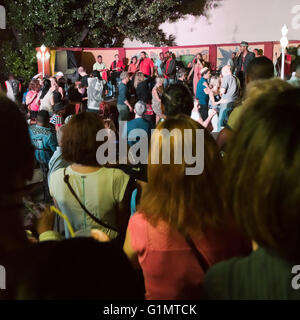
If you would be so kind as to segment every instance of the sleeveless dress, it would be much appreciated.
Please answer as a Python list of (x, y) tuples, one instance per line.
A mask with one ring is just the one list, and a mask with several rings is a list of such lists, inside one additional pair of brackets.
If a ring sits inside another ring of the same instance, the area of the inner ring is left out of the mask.
[(197, 87), (197, 85), (198, 83), (201, 78), (201, 73), (202, 67), (201, 65), (196, 63), (194, 67), (194, 76), (193, 81), (194, 95), (196, 95)]
[[(154, 94), (152, 92), (152, 108), (155, 114), (160, 118), (162, 117), (161, 102), (157, 100)], [(162, 97), (162, 93), (157, 90), (158, 88), (156, 85), (154, 88), (157, 92), (160, 99)]]

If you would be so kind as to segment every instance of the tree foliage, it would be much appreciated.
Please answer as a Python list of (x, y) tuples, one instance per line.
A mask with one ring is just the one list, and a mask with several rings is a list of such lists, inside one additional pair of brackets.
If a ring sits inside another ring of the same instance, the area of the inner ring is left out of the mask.
[(76, 0), (12, 0), (7, 3), (8, 23), (14, 30), (15, 34), (21, 34), (22, 39), (37, 45), (43, 42), (47, 46), (55, 46), (74, 47), (79, 46), (98, 47), (121, 46), (124, 38), (137, 39), (157, 46), (174, 44), (174, 37), (167, 37), (159, 27), (164, 22), (168, 20), (173, 21), (187, 14), (199, 15), (205, 14), (208, 7), (217, 5), (221, 0), (106, 0), (88, 0), (84, 1)]

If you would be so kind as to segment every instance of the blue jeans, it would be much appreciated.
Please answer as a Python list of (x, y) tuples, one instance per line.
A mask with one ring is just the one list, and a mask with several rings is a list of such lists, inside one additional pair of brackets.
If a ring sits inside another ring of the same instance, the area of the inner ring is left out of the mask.
[(175, 83), (175, 79), (169, 79), (171, 78), (166, 79), (165, 77), (164, 82), (164, 88), (168, 87), (170, 85)]
[(219, 113), (218, 131), (219, 133), (222, 129), (222, 128), (226, 126), (228, 119), (230, 114), (233, 109), (234, 104), (235, 103), (231, 102), (226, 104), (221, 104), (219, 110), (220, 110)]

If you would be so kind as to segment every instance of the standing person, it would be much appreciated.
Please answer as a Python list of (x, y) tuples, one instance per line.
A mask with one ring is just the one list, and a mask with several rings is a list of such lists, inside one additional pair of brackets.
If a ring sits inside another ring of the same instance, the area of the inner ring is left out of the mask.
[(7, 92), (7, 97), (13, 101), (16, 102), (21, 92), (21, 85), (20, 81), (16, 80), (13, 74), (11, 73), (10, 73), (6, 82), (5, 80), (5, 84)]
[(62, 102), (58, 102), (60, 103), (55, 104), (53, 108), (54, 115), (50, 118), (50, 123), (52, 123), (55, 127), (56, 131), (57, 130), (63, 125), (63, 117), (65, 113), (65, 107), (63, 103)]
[(128, 72), (123, 71), (120, 75), (121, 82), (119, 88), (119, 92), (117, 102), (117, 107), (119, 114), (118, 119), (119, 123), (121, 121), (128, 121), (130, 116), (130, 112), (133, 112), (133, 108), (130, 104), (130, 98), (128, 89), (127, 85), (130, 79), (129, 76)]
[(163, 63), (164, 59), (164, 53), (162, 52), (159, 53), (159, 58), (155, 60), (155, 69), (157, 76), (163, 76), (163, 72), (161, 68), (161, 64)]
[(87, 111), (94, 112), (99, 112), (101, 102), (103, 102), (104, 98), (105, 85), (105, 81), (101, 78), (100, 72), (96, 70), (95, 69), (92, 73), (92, 77), (88, 78), (88, 82), (87, 95), (88, 96)]
[(123, 62), (119, 59), (119, 55), (117, 54), (113, 57), (115, 57), (115, 59), (112, 63), (110, 67), (111, 73), (111, 83), (113, 87), (113, 96), (116, 96), (116, 91), (119, 85), (122, 80), (120, 78), (121, 72), (125, 70), (125, 66)]
[(200, 106), (200, 110), (199, 110), (202, 120), (205, 121), (208, 117), (208, 106), (210, 89), (209, 86), (208, 81), (210, 78), (210, 74), (211, 76), (210, 70), (206, 67), (204, 67), (201, 71), (201, 77), (197, 85), (196, 96), (199, 102)]
[(205, 66), (205, 62), (201, 53), (198, 53), (192, 63), (192, 68), (188, 76), (188, 79), (186, 80), (189, 80), (193, 72), (194, 74), (193, 81), (193, 85), (194, 95), (196, 95), (197, 87), (199, 81), (201, 77), (201, 71), (204, 67)]
[(163, 72), (164, 79), (164, 86), (165, 88), (171, 84), (174, 84), (175, 82), (176, 70), (176, 64), (175, 55), (172, 53), (168, 51), (166, 53), (165, 59), (161, 64), (161, 68)]
[(139, 61), (139, 68), (140, 72), (142, 72), (146, 78), (151, 77), (153, 77), (154, 71), (154, 64), (151, 58), (147, 57), (147, 55), (145, 51), (142, 51), (141, 53), (141, 57)]
[[(204, 129), (204, 143), (205, 169), (201, 175), (186, 175), (185, 169), (191, 166), (184, 161), (178, 162), (171, 156), (169, 164), (164, 164), (164, 157), (159, 156), (166, 151), (163, 146), (170, 141), (170, 136), (161, 133), (164, 129), (174, 132), (174, 143), (170, 144), (170, 156), (175, 154), (177, 150), (188, 141), (191, 150), (196, 150), (197, 143), (196, 132), (203, 127), (186, 115), (180, 115), (162, 121), (153, 133), (151, 139), (154, 152), (149, 153), (148, 170), (148, 183), (143, 186), (138, 210), (131, 218), (129, 222), (124, 246), (124, 250), (132, 263), (143, 270), (146, 293), (146, 299), (153, 300), (201, 299), (203, 281), (206, 270), (211, 266), (227, 257), (232, 257), (249, 254), (251, 248), (250, 243), (239, 235), (226, 216), (223, 204), (223, 189), (219, 181), (223, 166), (221, 157), (214, 141), (208, 132)], [(190, 139), (183, 133), (188, 129), (191, 133)], [(211, 197), (211, 193), (218, 194), (218, 197)]]
[(300, 137), (299, 133), (300, 120), (300, 90), (278, 79), (261, 81), (262, 86), (268, 89), (257, 96), (256, 93), (250, 97), (250, 107), (245, 111), (243, 124), (239, 126), (228, 147), (225, 161), (224, 200), (230, 213), (245, 235), (253, 241), (253, 251), (247, 258), (238, 257), (217, 264), (207, 271), (204, 283), (205, 299), (238, 300), (300, 300), (300, 293), (298, 289), (300, 256), (299, 251), (300, 236), (299, 231), (300, 226), (299, 205), (300, 175), (299, 165), (300, 151)]
[(294, 72), (293, 73), (289, 81), (288, 82), (293, 85), (297, 87), (300, 87), (300, 64), (296, 67), (296, 71)]
[(165, 119), (165, 117), (162, 111), (161, 102), (162, 102), (161, 99), (164, 92), (164, 86), (163, 88), (164, 78), (162, 77), (157, 77), (156, 80), (156, 84), (152, 90), (152, 108), (156, 116), (156, 123), (158, 123), (161, 119)]
[(102, 78), (103, 78), (103, 74), (107, 69), (106, 64), (103, 62), (102, 57), (103, 56), (99, 55), (98, 54), (97, 61), (93, 66), (93, 71), (99, 71)]
[(26, 104), (28, 109), (30, 113), (30, 118), (31, 120), (35, 120), (37, 116), (40, 106), (40, 101), (39, 97), (40, 85), (38, 80), (34, 79), (29, 83), (29, 90), (26, 96)]
[(236, 74), (239, 80), (240, 80), (241, 88), (244, 89), (245, 87), (245, 73), (249, 64), (255, 57), (254, 53), (253, 53), (248, 50), (248, 46), (249, 46), (248, 42), (242, 41), (240, 45), (240, 53), (238, 57), (237, 58)]
[(135, 88), (137, 101), (142, 101), (146, 104), (150, 102), (151, 98), (150, 90), (149, 87), (149, 83), (150, 79), (145, 78), (145, 76), (142, 72), (138, 72), (135, 77), (134, 86)]
[(231, 67), (232, 73), (233, 74), (235, 74), (237, 61), (237, 54), (236, 52), (232, 52), (232, 55), (230, 59), (228, 60), (227, 65), (229, 65)]
[(84, 230), (93, 227), (102, 230), (112, 239), (119, 237), (123, 237), (125, 233), (129, 215), (129, 197), (127, 197), (129, 178), (124, 172), (118, 169), (101, 166), (97, 161), (96, 154), (99, 147), (103, 142), (97, 141), (96, 136), (99, 131), (104, 129), (104, 124), (97, 114), (86, 112), (73, 116), (64, 128), (64, 132), (62, 138), (62, 157), (72, 165), (64, 169), (57, 169), (50, 177), (50, 181), (49, 186), (50, 192), (59, 208), (67, 215), (75, 231)]
[(43, 82), (43, 87), (40, 93), (40, 110), (47, 110), (51, 118), (53, 111), (53, 92), (51, 89), (51, 81), (48, 79), (44, 79)]
[(226, 125), (230, 114), (233, 109), (235, 103), (239, 97), (241, 92), (240, 88), (240, 84), (238, 78), (232, 75), (231, 67), (228, 65), (222, 68), (222, 75), (223, 75), (220, 92), (222, 97), (222, 104), (220, 104), (219, 120), (218, 125), (218, 132), (220, 132)]
[(133, 56), (135, 57), (132, 57), (132, 59), (128, 69), (128, 73), (129, 73), (131, 77), (135, 75), (138, 70), (138, 63), (139, 65), (138, 61), (137, 56)]

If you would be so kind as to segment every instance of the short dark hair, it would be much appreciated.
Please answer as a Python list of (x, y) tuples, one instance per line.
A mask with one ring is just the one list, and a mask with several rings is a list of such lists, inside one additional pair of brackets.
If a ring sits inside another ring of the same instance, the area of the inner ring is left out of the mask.
[(93, 70), (92, 72), (92, 76), (99, 79), (100, 81), (102, 78), (100, 72), (97, 70)]
[(98, 55), (97, 58), (100, 58), (101, 57), (102, 59), (102, 55)]
[[(300, 89), (291, 86), (278, 79), (263, 81), (269, 83), (269, 91), (254, 98), (252, 105), (245, 110), (242, 123), (230, 142), (226, 157), (225, 183), (226, 201), (237, 222), (247, 235), (261, 246), (273, 250), (293, 262), (300, 263), (300, 253), (299, 249), (300, 237), (300, 217), (299, 213), (300, 203), (300, 135), (294, 133), (299, 132), (300, 122)], [(277, 90), (281, 86), (284, 90)]]
[(104, 125), (99, 115), (95, 113), (83, 112), (85, 113), (80, 113), (72, 117), (64, 129), (64, 133), (62, 139), (62, 155), (65, 160), (71, 163), (76, 163), (89, 166), (97, 166), (100, 164), (97, 163), (96, 154), (98, 148), (103, 142), (96, 141), (96, 136), (99, 130), (104, 129)]
[(49, 112), (46, 110), (42, 110), (38, 112), (36, 120), (38, 121), (36, 122), (42, 123), (44, 125), (48, 124), (50, 119)]
[(250, 62), (247, 68), (246, 73), (247, 78), (251, 81), (259, 80), (264, 79), (269, 79), (274, 77), (274, 66), (272, 61), (268, 58), (264, 56), (262, 56), (254, 59)]
[(180, 114), (184, 114), (190, 116), (193, 108), (194, 107), (193, 102), (193, 98), (189, 90), (185, 85), (179, 84), (175, 84), (169, 86), (164, 93), (162, 97), (162, 104), (164, 108), (164, 112), (167, 117), (174, 116)]
[(145, 51), (141, 51), (141, 55), (142, 53), (146, 55), (146, 52)]

